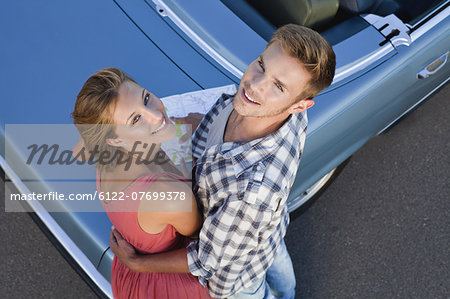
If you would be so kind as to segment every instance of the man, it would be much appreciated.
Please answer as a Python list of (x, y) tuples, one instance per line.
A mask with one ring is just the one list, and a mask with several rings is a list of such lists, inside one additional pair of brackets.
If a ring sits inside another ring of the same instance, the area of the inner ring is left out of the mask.
[(296, 175), (305, 139), (307, 122), (306, 110), (314, 104), (313, 98), (322, 90), (330, 85), (334, 76), (335, 56), (331, 47), (316, 31), (297, 25), (287, 25), (278, 29), (262, 54), (250, 64), (242, 78), (235, 97), (223, 95), (205, 116), (193, 136), (194, 176), (194, 191), (203, 205), (204, 222), (198, 240), (194, 240), (185, 248), (154, 255), (140, 255), (113, 229), (111, 236), (111, 249), (122, 262), (135, 271), (162, 272), (191, 272), (204, 284), (208, 284), (210, 296), (220, 298), (267, 298), (273, 295), (280, 298), (295, 298), (295, 278), (292, 263), (283, 240), (289, 221), (286, 200)]

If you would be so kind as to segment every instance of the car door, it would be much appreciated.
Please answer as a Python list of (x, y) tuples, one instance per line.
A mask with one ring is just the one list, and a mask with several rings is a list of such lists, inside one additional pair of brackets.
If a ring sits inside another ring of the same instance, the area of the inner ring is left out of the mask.
[(388, 87), (391, 92), (392, 106), (398, 106), (388, 110), (395, 111), (399, 109), (405, 111), (400, 115), (392, 114), (392, 119), (388, 126), (418, 104), (437, 89), (445, 84), (449, 80), (450, 68), (448, 61), (450, 47), (449, 22), (450, 9), (448, 1), (442, 1), (440, 4), (424, 12), (421, 17), (408, 24), (403, 23), (397, 16), (393, 15), (385, 17), (379, 17), (371, 15), (365, 16), (366, 20), (383, 34), (395, 48), (398, 54), (392, 61), (396, 66), (396, 74), (391, 78), (392, 82)]
[[(371, 27), (365, 28), (333, 46), (337, 59), (337, 66), (335, 79), (332, 85), (316, 98), (316, 105), (308, 111), (310, 121), (304, 153), (295, 182), (288, 199), (291, 211), (299, 206), (324, 185), (328, 174), (374, 136), (382, 132), (402, 116), (412, 109), (449, 80), (450, 67), (447, 61), (450, 42), (449, 25), (450, 21), (448, 1), (443, 1), (438, 5), (424, 12), (421, 16), (409, 25), (394, 15), (383, 17), (369, 14), (361, 16)], [(372, 30), (376, 30), (380, 36), (373, 35)]]

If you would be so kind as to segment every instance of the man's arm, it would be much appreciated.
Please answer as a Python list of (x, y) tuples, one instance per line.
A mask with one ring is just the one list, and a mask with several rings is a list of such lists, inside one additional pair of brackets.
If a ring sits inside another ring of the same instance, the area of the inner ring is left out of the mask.
[(110, 248), (117, 258), (131, 270), (135, 272), (154, 272), (177, 273), (189, 273), (189, 269), (187, 259), (187, 252), (186, 248), (182, 248), (162, 253), (143, 255), (138, 253), (133, 246), (128, 243), (115, 228), (112, 228), (110, 236)]
[[(163, 253), (144, 255), (138, 254), (135, 249), (114, 230), (111, 234), (110, 246), (117, 258), (133, 271), (140, 272), (154, 272), (191, 273), (202, 281), (209, 280), (215, 273), (219, 272), (216, 276), (216, 284), (211, 286), (221, 289), (213, 289), (218, 294), (230, 290), (244, 268), (255, 254), (248, 255), (264, 240), (259, 238), (261, 230), (265, 229), (272, 216), (270, 211), (266, 210), (263, 212), (258, 204), (250, 203), (240, 199), (236, 195), (228, 200), (224, 200), (216, 213), (210, 215), (205, 219), (198, 242), (191, 242), (187, 247)], [(210, 292), (212, 291), (210, 284)]]
[[(258, 206), (244, 201), (236, 200), (225, 200), (219, 212), (206, 218), (202, 230), (201, 238), (203, 237), (201, 244), (198, 248), (192, 244), (188, 245), (189, 249), (183, 248), (163, 253), (144, 255), (137, 253), (134, 247), (127, 242), (116, 229), (111, 230), (110, 247), (114, 254), (131, 270), (138, 272), (161, 272), (184, 273), (191, 272), (194, 276), (210, 277), (216, 270), (233, 262), (237, 258), (245, 256), (258, 245), (259, 230), (272, 217), (268, 215), (262, 215)], [(215, 248), (209, 251), (208, 248)]]

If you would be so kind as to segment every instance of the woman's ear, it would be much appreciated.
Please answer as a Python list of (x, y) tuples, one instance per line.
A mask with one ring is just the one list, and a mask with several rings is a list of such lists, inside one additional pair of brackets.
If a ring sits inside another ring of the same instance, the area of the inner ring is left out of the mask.
[(292, 114), (295, 114), (308, 109), (314, 105), (315, 103), (313, 99), (309, 98), (305, 99), (304, 99), (294, 104), (289, 108), (289, 112)]
[(114, 138), (107, 138), (106, 141), (107, 144), (115, 147), (123, 147), (128, 145), (121, 139), (119, 138), (112, 139)]
[(85, 162), (84, 161), (84, 155), (79, 153), (85, 150), (85, 144), (83, 139), (81, 137), (74, 146), (72, 150), (72, 156), (76, 158), (77, 160)]

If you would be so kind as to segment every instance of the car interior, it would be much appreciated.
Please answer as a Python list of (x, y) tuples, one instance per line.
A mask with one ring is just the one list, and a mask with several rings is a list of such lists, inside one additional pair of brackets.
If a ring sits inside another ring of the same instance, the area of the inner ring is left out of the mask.
[(307, 0), (221, 0), (221, 2), (231, 10), (261, 36), (268, 41), (273, 33), (275, 29), (285, 24), (292, 23), (298, 24), (312, 28), (322, 33), (329, 41), (333, 45), (369, 25), (358, 17), (361, 14), (375, 14), (381, 16), (385, 16), (394, 14), (398, 17), (405, 23), (412, 25), (421, 19), (424, 13), (437, 6), (444, 1), (440, 0), (429, 0), (427, 1), (417, 0)]

